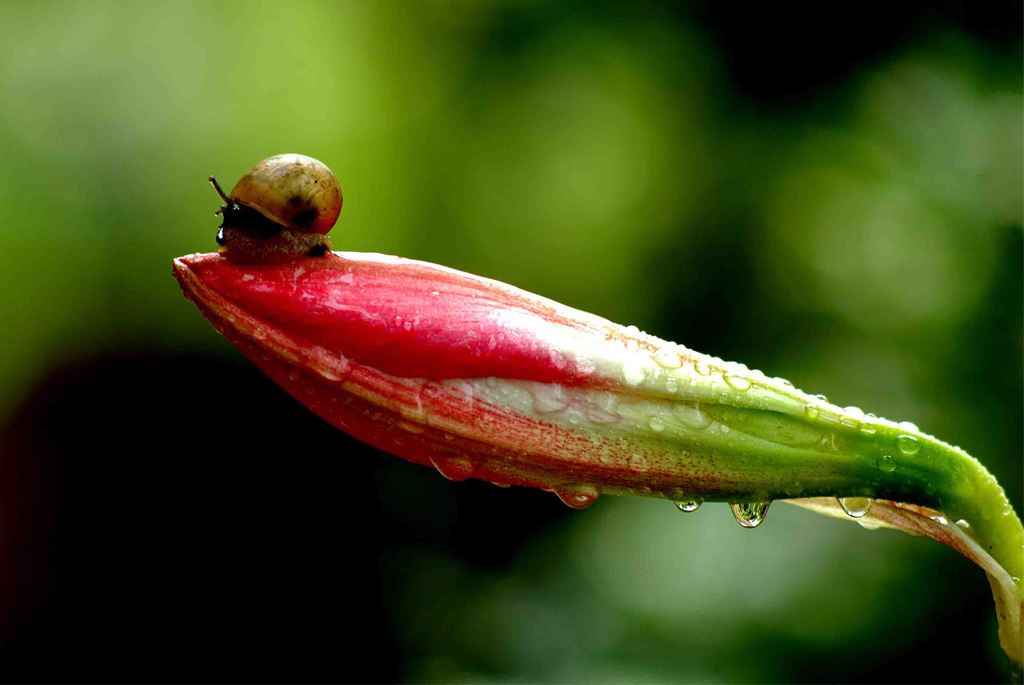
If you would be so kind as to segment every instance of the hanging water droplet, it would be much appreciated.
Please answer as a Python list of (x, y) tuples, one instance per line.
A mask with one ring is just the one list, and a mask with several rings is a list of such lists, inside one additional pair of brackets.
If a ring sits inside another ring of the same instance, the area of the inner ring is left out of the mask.
[(745, 528), (754, 528), (761, 524), (765, 517), (771, 502), (743, 502), (741, 503), (730, 503), (730, 507), (735, 518), (739, 524)]
[(724, 377), (725, 382), (734, 389), (742, 391), (749, 389), (751, 386), (751, 381), (743, 376), (731, 373), (727, 373)]
[(692, 512), (697, 510), (701, 506), (701, 501), (697, 500), (689, 500), (685, 501), (681, 500), (679, 501), (675, 501), (674, 504), (680, 511), (687, 512)]
[(556, 488), (552, 490), (559, 498), (566, 505), (574, 509), (582, 509), (590, 506), (598, 499), (600, 492), (596, 488), (588, 486), (583, 486), (568, 490), (560, 490)]
[(878, 459), (876, 463), (879, 469), (885, 472), (892, 472), (896, 469), (896, 465), (892, 457), (888, 455), (883, 455)]
[(698, 361), (694, 364), (694, 369), (696, 373), (702, 376), (709, 376), (712, 372), (710, 366), (702, 360)]
[(908, 435), (899, 435), (896, 440), (899, 451), (906, 455), (914, 455), (920, 451), (920, 445), (915, 437)]
[(690, 427), (698, 429), (703, 429), (708, 427), (712, 422), (712, 418), (700, 410), (699, 405), (690, 405), (681, 403), (676, 406), (673, 413), (681, 422)]
[(863, 497), (840, 497), (838, 500), (839, 504), (848, 515), (854, 518), (860, 518), (867, 514), (872, 504), (872, 499)]
[(472, 461), (466, 456), (431, 456), (430, 460), (433, 465), (441, 475), (448, 479), (456, 482), (465, 480), (470, 477), (474, 469)]
[(818, 407), (812, 404), (807, 404), (805, 407), (804, 412), (807, 417), (812, 420), (818, 418), (820, 411)]
[(651, 429), (657, 432), (661, 432), (665, 427), (664, 421), (660, 418), (656, 416), (651, 416), (648, 422)]

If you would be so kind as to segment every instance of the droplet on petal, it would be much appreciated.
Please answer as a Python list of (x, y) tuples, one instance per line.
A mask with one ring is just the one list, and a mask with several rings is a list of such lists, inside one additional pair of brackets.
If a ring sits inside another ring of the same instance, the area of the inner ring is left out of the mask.
[(872, 504), (872, 499), (863, 497), (840, 497), (838, 500), (839, 504), (848, 515), (854, 518), (860, 518), (867, 514)]
[(564, 490), (554, 489), (552, 490), (564, 504), (574, 509), (582, 509), (590, 506), (597, 500), (600, 494), (599, 489), (592, 487), (583, 487), (570, 490)]
[(465, 480), (470, 477), (474, 470), (474, 466), (471, 460), (466, 456), (447, 456), (433, 455), (429, 457), (431, 462), (441, 475), (448, 479), (456, 482)]

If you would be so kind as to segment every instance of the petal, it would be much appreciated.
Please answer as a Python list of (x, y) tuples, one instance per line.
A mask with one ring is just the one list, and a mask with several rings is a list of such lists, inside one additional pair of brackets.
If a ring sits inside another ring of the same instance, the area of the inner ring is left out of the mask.
[(373, 254), (331, 253), (323, 257), (267, 264), (238, 263), (214, 253), (175, 259), (173, 274), (208, 319), (271, 378), (331, 424), (378, 448), (417, 463), (433, 465), (446, 477), (535, 486), (556, 492), (569, 506), (584, 507), (606, 492), (658, 496), (676, 500), (758, 502), (797, 497), (868, 497), (941, 511), (949, 521), (969, 521), (969, 532), (955, 531), (880, 507), (868, 521), (930, 535), (966, 554), (987, 570), (1000, 608), (1017, 607), (999, 622), (1011, 645), (1019, 643), (1024, 531), (1002, 489), (976, 460), (914, 427), (839, 408), (744, 366), (722, 361), (501, 283), (423, 262)]

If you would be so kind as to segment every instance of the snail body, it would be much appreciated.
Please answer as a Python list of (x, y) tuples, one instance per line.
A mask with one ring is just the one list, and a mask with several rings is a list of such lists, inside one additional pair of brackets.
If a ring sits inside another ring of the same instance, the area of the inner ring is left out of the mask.
[(284, 154), (265, 159), (245, 173), (228, 195), (211, 175), (210, 181), (225, 203), (218, 212), (224, 217), (216, 240), (228, 256), (246, 256), (261, 259), (271, 257), (288, 257), (303, 254), (324, 254), (332, 243), (326, 235), (336, 222), (343, 204), (341, 188), (335, 176), (325, 164), (308, 156), (296, 154)]

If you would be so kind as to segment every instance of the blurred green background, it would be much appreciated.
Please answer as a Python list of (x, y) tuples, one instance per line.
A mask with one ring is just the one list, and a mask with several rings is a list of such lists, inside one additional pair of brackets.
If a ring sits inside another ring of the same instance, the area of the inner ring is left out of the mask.
[(987, 681), (1006, 677), (989, 591), (982, 572), (947, 548), (895, 532), (872, 532), (778, 504), (757, 531), (742, 530), (722, 504), (684, 516), (666, 502), (611, 497), (573, 513), (548, 494), (473, 482), (455, 484), (335, 433), (256, 372), (182, 297), (169, 272), (172, 256), (215, 249), (217, 199), (205, 178), (213, 172), (227, 187), (260, 158), (287, 151), (315, 155), (337, 172), (346, 196), (334, 247), (417, 257), (498, 279), (794, 382), (799, 388), (897, 420), (908, 420), (980, 458), (1022, 509), (1024, 121), (1020, 3), (866, 3), (813, 12), (771, 5), (739, 11), (711, 2), (647, 5), (529, 0), (397, 2), (189, 3), (79, 1), (0, 4), (0, 319), (6, 322), (0, 341), (0, 657), (11, 680), (132, 679), (557, 682)]

